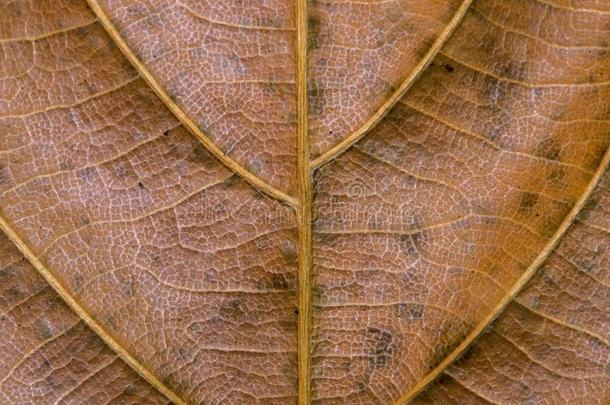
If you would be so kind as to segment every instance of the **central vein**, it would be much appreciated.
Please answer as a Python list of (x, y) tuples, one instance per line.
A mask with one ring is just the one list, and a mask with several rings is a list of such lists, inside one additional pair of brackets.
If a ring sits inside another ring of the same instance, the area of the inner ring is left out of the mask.
[(307, 0), (297, 0), (296, 9), (297, 37), (297, 71), (296, 76), (297, 88), (297, 160), (299, 203), (297, 216), (299, 233), (298, 303), (299, 314), (298, 327), (298, 404), (303, 405), (310, 404), (310, 347), (311, 323), (310, 286), (312, 235), (312, 174), (310, 166), (310, 158), (308, 128), (307, 64)]

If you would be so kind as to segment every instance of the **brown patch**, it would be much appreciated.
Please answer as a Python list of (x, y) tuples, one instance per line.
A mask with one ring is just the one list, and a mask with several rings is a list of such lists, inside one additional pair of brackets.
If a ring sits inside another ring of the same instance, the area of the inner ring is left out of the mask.
[(245, 311), (242, 307), (242, 297), (238, 295), (238, 297), (230, 299), (224, 302), (220, 307), (219, 312), (222, 317), (226, 319), (234, 319), (241, 318), (245, 315)]
[(523, 192), (519, 203), (519, 207), (520, 211), (530, 212), (536, 205), (538, 203), (539, 199), (539, 195), (535, 193), (527, 192)]
[(422, 319), (425, 307), (421, 304), (404, 303), (400, 303), (395, 305), (394, 312), (397, 317), (404, 320), (409, 321), (419, 320)]
[(193, 146), (193, 147), (191, 151), (187, 157), (187, 160), (194, 162), (204, 162), (210, 160), (210, 156), (206, 149), (204, 148), (202, 144), (198, 143)]
[(310, 49), (315, 49), (320, 47), (322, 43), (319, 35), (320, 31), (321, 21), (321, 17), (318, 11), (313, 7), (311, 7), (308, 12), (308, 45)]
[(271, 274), (271, 286), (273, 289), (280, 290), (285, 290), (289, 288), (290, 287), (290, 283), (287, 279), (284, 274), (280, 274), (275, 273)]
[(133, 385), (128, 385), (121, 393), (122, 395), (129, 396), (133, 396), (136, 392), (136, 387)]
[(592, 212), (598, 208), (599, 204), (599, 202), (593, 197), (586, 202), (586, 203), (580, 212), (579, 211), (578, 218), (581, 220), (585, 221), (589, 219)]
[(367, 353), (370, 357), (370, 364), (373, 369), (379, 369), (388, 365), (398, 351), (398, 340), (396, 336), (389, 331), (374, 327), (369, 327), (367, 330), (367, 347), (368, 345)]
[(326, 106), (326, 100), (324, 95), (324, 91), (318, 83), (317, 81), (311, 81), (308, 87), (309, 112), (314, 115), (320, 115), (324, 110)]
[(234, 174), (233, 174), (223, 181), (222, 184), (225, 189), (228, 188), (229, 188), (235, 184), (238, 180), (238, 176)]
[(47, 320), (41, 319), (39, 319), (34, 322), (34, 327), (39, 331), (41, 335), (45, 340), (49, 339), (54, 336), (51, 326)]
[(562, 188), (566, 187), (567, 185), (565, 178), (566, 176), (565, 170), (561, 167), (554, 167), (550, 172), (548, 176), (548, 180), (556, 186)]
[(535, 152), (536, 156), (538, 156), (548, 160), (555, 161), (560, 160), (561, 154), (562, 149), (560, 144), (554, 139), (547, 139), (540, 142), (537, 147)]
[(441, 65), (440, 65), (442, 69), (446, 72), (451, 74), (452, 73), (456, 70), (455, 69), (450, 63), (445, 63)]
[(281, 250), (281, 254), (284, 259), (287, 263), (292, 264), (297, 264), (298, 262), (298, 253), (296, 248), (294, 244), (292, 243), (286, 243), (282, 246)]
[(3, 185), (7, 184), (9, 183), (9, 179), (8, 168), (4, 165), (0, 164), (0, 186)]

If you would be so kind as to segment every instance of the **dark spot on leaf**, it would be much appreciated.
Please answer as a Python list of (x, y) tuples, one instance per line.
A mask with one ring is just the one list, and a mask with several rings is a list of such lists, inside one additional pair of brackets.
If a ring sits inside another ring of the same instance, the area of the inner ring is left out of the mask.
[(230, 299), (222, 304), (219, 312), (223, 318), (228, 319), (234, 319), (243, 317), (246, 313), (242, 307), (242, 299), (240, 295), (238, 297)]
[(321, 23), (321, 17), (319, 13), (313, 8), (309, 10), (308, 17), (308, 44), (310, 49), (315, 49), (320, 47), (321, 41), (319, 36)]
[(313, 81), (309, 84), (308, 88), (309, 110), (311, 114), (316, 115), (320, 115), (324, 110), (326, 106), (325, 92), (321, 85), (317, 81)]
[(282, 246), (281, 252), (282, 256), (288, 263), (292, 264), (296, 264), (298, 261), (298, 253), (294, 244), (292, 243), (287, 243)]
[(41, 335), (45, 340), (50, 338), (54, 335), (51, 326), (48, 322), (48, 321), (41, 319), (39, 319), (34, 322), (34, 325)]
[(523, 192), (521, 198), (521, 199), (519, 204), (520, 210), (529, 212), (538, 202), (539, 198), (539, 195), (535, 193), (527, 192)]
[(233, 174), (224, 180), (222, 184), (223, 184), (224, 188), (228, 188), (235, 184), (238, 180), (238, 176), (234, 174)]
[(294, 319), (282, 319), (278, 321), (278, 325), (279, 325), (281, 329), (288, 333), (290, 333), (294, 331), (297, 327), (297, 321)]
[(549, 181), (558, 187), (562, 188), (566, 186), (567, 184), (565, 180), (565, 170), (561, 167), (554, 167), (549, 173), (548, 177)]
[(21, 290), (19, 286), (15, 286), (8, 288), (5, 293), (6, 296), (9, 300), (14, 301), (19, 301), (23, 299), (25, 295), (25, 293)]
[(271, 274), (271, 286), (273, 289), (280, 290), (284, 290), (289, 288), (290, 286), (289, 282), (285, 276), (284, 274), (280, 274), (275, 273)]
[(421, 304), (399, 303), (394, 308), (395, 315), (399, 318), (409, 321), (418, 320), (422, 319), (424, 310), (424, 306)]
[(452, 73), (456, 70), (455, 69), (451, 64), (447, 63), (441, 65), (442, 69), (448, 73)]
[(210, 155), (209, 154), (202, 144), (198, 143), (196, 143), (187, 157), (187, 160), (194, 162), (204, 162), (210, 159)]
[(591, 215), (592, 211), (594, 211), (599, 206), (599, 202), (593, 197), (589, 199), (580, 212), (578, 216), (581, 220), (585, 221), (589, 219)]
[(22, 258), (16, 263), (5, 267), (4, 270), (0, 271), (0, 281), (6, 280), (7, 284), (9, 282), (8, 281), (12, 279), (14, 280), (21, 272), (20, 268), (16, 266), (23, 264), (29, 263), (26, 258)]
[(393, 357), (397, 352), (397, 337), (388, 331), (374, 327), (369, 327), (367, 330), (367, 342), (368, 348), (367, 353), (370, 357), (369, 362), (373, 369), (379, 369), (388, 365), (391, 361)]
[(56, 377), (53, 375), (51, 375), (45, 378), (46, 385), (47, 384), (53, 391), (57, 390), (60, 385), (56, 380)]
[(554, 139), (546, 139), (538, 144), (536, 151), (536, 155), (549, 160), (555, 161), (559, 160), (561, 153), (561, 145)]
[(129, 396), (133, 396), (136, 392), (136, 387), (133, 385), (129, 385), (122, 391), (122, 395)]
[(527, 70), (527, 66), (525, 62), (519, 63), (512, 60), (508, 60), (501, 70), (501, 76), (519, 81), (526, 81), (529, 77)]

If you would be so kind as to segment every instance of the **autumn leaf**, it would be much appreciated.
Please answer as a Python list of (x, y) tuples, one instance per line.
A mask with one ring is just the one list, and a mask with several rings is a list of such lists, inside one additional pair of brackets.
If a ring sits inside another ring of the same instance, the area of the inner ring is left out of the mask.
[(0, 226), (6, 235), (0, 238), (0, 403), (415, 403), (419, 404), (534, 403), (607, 403), (610, 399), (610, 172), (610, 3), (604, 0), (314, 0), (140, 1), (118, 0), (0, 0)]

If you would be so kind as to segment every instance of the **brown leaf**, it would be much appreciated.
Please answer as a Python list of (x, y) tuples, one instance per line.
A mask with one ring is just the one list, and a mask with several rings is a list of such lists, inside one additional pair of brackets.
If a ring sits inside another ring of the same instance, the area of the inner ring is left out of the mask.
[(449, 0), (335, 1), (231, 0), (226, 2), (99, 0), (0, 1), (0, 226), (23, 256), (5, 239), (0, 240), (0, 346), (0, 402), (239, 403), (604, 403), (610, 400), (610, 274), (610, 175), (604, 174), (610, 159), (610, 5), (596, 0)]

